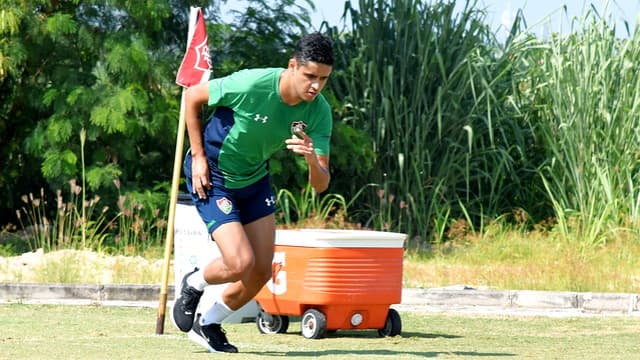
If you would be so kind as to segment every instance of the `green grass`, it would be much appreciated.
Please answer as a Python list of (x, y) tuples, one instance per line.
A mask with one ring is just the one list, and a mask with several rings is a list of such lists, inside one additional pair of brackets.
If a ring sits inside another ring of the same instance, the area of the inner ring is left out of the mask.
[[(226, 325), (227, 335), (232, 342), (239, 347), (241, 354), (215, 354), (218, 358), (267, 359), (279, 358), (364, 359), (480, 358), (485, 359), (525, 358), (538, 359), (628, 359), (636, 356), (637, 339), (640, 334), (640, 323), (636, 317), (591, 317), (569, 318), (517, 317), (436, 315), (402, 312), (403, 332), (399, 337), (379, 338), (375, 330), (339, 331), (327, 338), (316, 340), (305, 339), (299, 332), (299, 322), (292, 323), (287, 334), (265, 335), (259, 333), (254, 323)], [(175, 330), (168, 319), (164, 335), (155, 335), (156, 309), (143, 308), (34, 305), (0, 305), (0, 321), (2, 328), (0, 335), (1, 359), (207, 359), (213, 356), (187, 339), (186, 335)]]

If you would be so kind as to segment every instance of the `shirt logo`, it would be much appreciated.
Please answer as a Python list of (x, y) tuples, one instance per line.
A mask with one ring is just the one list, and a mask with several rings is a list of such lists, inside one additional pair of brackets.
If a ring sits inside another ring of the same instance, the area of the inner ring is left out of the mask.
[(268, 120), (268, 116), (261, 116), (260, 114), (256, 114), (254, 120), (255, 121), (257, 122), (260, 121), (264, 124), (265, 122), (266, 124)]
[(274, 203), (276, 202), (274, 196), (270, 196), (272, 197), (265, 198), (265, 200), (264, 200), (267, 207), (270, 207), (276, 204)]
[(294, 134), (303, 131), (307, 128), (307, 124), (300, 120), (301, 121), (295, 121), (291, 123), (291, 133)]
[(233, 207), (232, 202), (225, 197), (222, 198), (217, 200), (216, 201), (218, 207), (223, 213), (228, 215), (232, 210)]

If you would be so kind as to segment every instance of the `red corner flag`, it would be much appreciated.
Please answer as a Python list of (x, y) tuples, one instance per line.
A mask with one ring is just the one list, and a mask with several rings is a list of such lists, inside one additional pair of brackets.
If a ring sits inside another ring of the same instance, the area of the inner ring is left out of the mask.
[[(188, 87), (200, 83), (208, 81), (210, 75), (211, 59), (209, 53), (206, 28), (202, 10), (196, 7), (192, 7), (190, 15), (190, 33), (188, 47), (177, 74), (176, 83), (181, 86)], [(195, 26), (192, 25), (195, 20)]]

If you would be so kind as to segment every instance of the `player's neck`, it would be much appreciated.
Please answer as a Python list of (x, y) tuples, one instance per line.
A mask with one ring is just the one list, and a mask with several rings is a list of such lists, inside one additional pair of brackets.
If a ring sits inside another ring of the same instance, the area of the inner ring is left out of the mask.
[(303, 101), (296, 95), (292, 85), (292, 77), (293, 75), (289, 68), (288, 68), (281, 72), (279, 83), (279, 89), (280, 95), (282, 102), (293, 107)]

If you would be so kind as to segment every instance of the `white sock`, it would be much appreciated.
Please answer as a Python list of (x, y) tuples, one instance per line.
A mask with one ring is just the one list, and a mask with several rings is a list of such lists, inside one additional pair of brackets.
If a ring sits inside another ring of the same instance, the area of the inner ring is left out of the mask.
[(203, 291), (204, 289), (208, 284), (205, 280), (204, 277), (204, 271), (203, 269), (199, 269), (199, 270), (192, 274), (187, 278), (187, 283), (190, 287), (191, 286), (200, 291)]
[(234, 310), (232, 310), (220, 299), (218, 299), (211, 308), (206, 311), (200, 319), (200, 325), (205, 325), (214, 323), (219, 324), (234, 312)]

